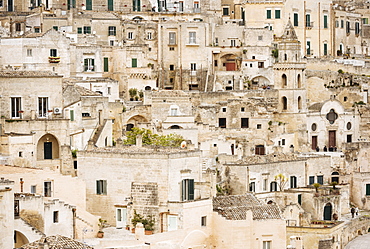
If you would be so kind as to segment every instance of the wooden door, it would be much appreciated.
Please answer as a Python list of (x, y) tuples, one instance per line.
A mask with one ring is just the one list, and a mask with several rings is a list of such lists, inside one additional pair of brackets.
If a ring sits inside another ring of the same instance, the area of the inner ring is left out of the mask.
[(329, 131), (329, 148), (333, 148), (336, 147), (336, 131)]
[(235, 62), (229, 62), (231, 63), (226, 63), (226, 71), (236, 71), (236, 66)]
[(311, 146), (312, 150), (316, 150), (318, 144), (317, 143), (317, 136), (312, 136), (312, 142)]

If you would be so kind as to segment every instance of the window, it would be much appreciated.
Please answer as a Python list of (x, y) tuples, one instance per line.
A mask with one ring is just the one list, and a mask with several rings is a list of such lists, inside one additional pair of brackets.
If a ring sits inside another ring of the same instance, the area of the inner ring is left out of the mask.
[(346, 23), (346, 30), (347, 36), (350, 32), (350, 23), (348, 20)]
[(132, 58), (132, 60), (131, 67), (136, 68), (137, 66), (137, 58)]
[(169, 47), (169, 51), (174, 51), (176, 49), (173, 47)]
[(297, 177), (295, 176), (290, 176), (290, 188), (297, 188)]
[(341, 20), (341, 28), (344, 28), (344, 20)]
[(214, 60), (214, 67), (218, 67), (218, 60)]
[(361, 23), (357, 22), (355, 24), (355, 34), (357, 37), (360, 33), (360, 24)]
[(306, 43), (306, 53), (307, 55), (311, 55), (311, 52), (310, 47), (311, 43), (312, 42), (308, 41)]
[(257, 129), (262, 129), (262, 125), (261, 124), (257, 124), (257, 128), (256, 126)]
[(328, 50), (327, 43), (324, 43), (324, 55), (327, 55), (328, 54)]
[(271, 10), (269, 9), (267, 10), (266, 11), (266, 17), (267, 19), (271, 19)]
[(190, 67), (191, 65), (191, 71), (196, 71), (197, 70), (196, 65), (196, 63), (191, 63)]
[(306, 14), (306, 27), (311, 27), (310, 16), (310, 14)]
[(322, 186), (324, 182), (323, 181), (323, 175), (319, 175), (321, 176), (317, 176), (317, 183), (321, 184)]
[(206, 226), (207, 222), (207, 217), (206, 216), (202, 216), (201, 219), (201, 226)]
[(83, 29), (83, 33), (86, 34), (91, 34), (91, 26), (84, 26)]
[(34, 27), (34, 32), (36, 33), (40, 33), (40, 27)]
[(362, 23), (364, 24), (368, 24), (368, 18), (362, 18)]
[(30, 192), (34, 194), (36, 193), (36, 185), (31, 185), (31, 189)]
[(338, 28), (339, 26), (339, 21), (337, 19), (335, 22), (335, 27)]
[(328, 16), (326, 15), (324, 15), (324, 20), (323, 18), (324, 24), (324, 28), (328, 28)]
[(90, 113), (82, 113), (82, 115), (81, 113), (82, 117), (90, 117)]
[(57, 57), (57, 49), (50, 49), (50, 57)]
[(53, 29), (56, 31), (58, 31), (58, 26), (53, 26)]
[(348, 101), (348, 97), (345, 96), (343, 99), (344, 102), (347, 102)]
[(267, 191), (268, 181), (268, 179), (263, 179), (263, 191)]
[(58, 223), (59, 217), (59, 211), (54, 211), (53, 214), (53, 223)]
[(315, 123), (314, 122), (311, 126), (312, 131), (316, 131), (317, 127), (317, 124)]
[(196, 44), (196, 32), (189, 32), (189, 44)]
[(18, 155), (19, 157), (23, 157), (23, 152), (21, 151), (19, 151)]
[(270, 183), (270, 192), (278, 191), (277, 190), (277, 182), (274, 181)]
[(108, 72), (109, 70), (109, 58), (105, 57), (104, 58), (104, 72)]
[(245, 107), (241, 107), (241, 112), (245, 112)]
[(148, 40), (152, 40), (152, 32), (148, 32), (147, 34), (147, 38)]
[(282, 107), (283, 110), (287, 110), (288, 102), (287, 103), (287, 99), (284, 95), (284, 97), (282, 97), (282, 106), (283, 108)]
[(94, 64), (94, 59), (90, 58), (86, 58), (85, 60), (84, 58), (84, 71), (88, 72), (95, 71)]
[(32, 57), (32, 49), (27, 49), (27, 57)]
[(108, 35), (111, 36), (116, 36), (116, 26), (109, 26), (108, 29)]
[(219, 127), (222, 128), (226, 128), (226, 118), (219, 118)]
[(48, 97), (39, 97), (38, 100), (38, 116), (41, 117), (47, 117), (48, 109)]
[(234, 47), (236, 46), (236, 41), (237, 40), (233, 39), (231, 41), (231, 46)]
[(194, 9), (199, 9), (200, 8), (199, 1), (194, 1)]
[(226, 112), (227, 110), (226, 106), (225, 108), (224, 106), (222, 109), (222, 112)]
[(21, 32), (21, 23), (16, 23), (15, 26), (15, 31), (19, 32), (20, 30)]
[(86, 0), (86, 10), (92, 10), (92, 0)]
[(169, 70), (172, 71), (174, 70), (174, 65), (170, 64), (172, 65), (169, 65)]
[(281, 17), (281, 10), (275, 10), (275, 19), (280, 19)]
[(369, 196), (370, 194), (370, 184), (366, 184), (366, 195)]
[(309, 185), (311, 185), (315, 183), (315, 176), (309, 176)]
[(134, 39), (133, 32), (128, 32), (128, 39), (130, 40)]
[(265, 155), (265, 149), (264, 145), (256, 145), (255, 148), (255, 154), (258, 155)]
[(263, 249), (271, 249), (271, 241), (263, 241)]
[(52, 192), (51, 189), (51, 181), (48, 181), (44, 182), (44, 196), (47, 197), (51, 197)]
[(77, 33), (80, 34), (84, 33), (82, 31), (82, 27), (78, 27), (77, 29)]
[(249, 128), (249, 118), (241, 118), (241, 128)]
[(302, 194), (298, 194), (298, 204), (302, 205)]
[(74, 110), (70, 110), (70, 121), (74, 121)]
[(97, 180), (96, 183), (96, 194), (99, 195), (107, 195), (107, 181), (105, 180)]
[(264, 68), (264, 62), (258, 62), (258, 68)]
[(249, 191), (251, 192), (255, 192), (255, 182), (251, 182), (249, 185)]
[(223, 7), (223, 15), (225, 16), (229, 16), (229, 7)]
[(297, 27), (299, 23), (299, 18), (298, 13), (294, 13), (294, 18), (293, 23), (295, 27)]
[[(108, 87), (107, 90), (107, 94), (110, 95), (111, 95), (111, 87)], [(114, 121), (114, 120), (113, 119), (113, 121)]]
[(20, 118), (21, 116), (21, 97), (12, 97), (11, 100), (11, 117), (14, 118)]
[(263, 40), (263, 36), (258, 36), (258, 41), (262, 41)]
[(174, 32), (169, 32), (169, 45), (176, 45), (176, 33)]
[(284, 145), (285, 145), (285, 139), (282, 139), (281, 144)]
[(182, 12), (183, 12), (184, 8), (184, 3), (185, 2), (181, 1), (179, 3), (179, 11)]
[(346, 141), (347, 143), (351, 143), (352, 141), (352, 135), (350, 134), (348, 135), (347, 136), (347, 140)]
[(141, 11), (141, 0), (133, 0), (133, 11)]
[(194, 179), (184, 179), (181, 184), (182, 188), (182, 201), (194, 200)]
[(108, 11), (113, 11), (114, 9), (114, 1), (112, 0), (108, 0)]

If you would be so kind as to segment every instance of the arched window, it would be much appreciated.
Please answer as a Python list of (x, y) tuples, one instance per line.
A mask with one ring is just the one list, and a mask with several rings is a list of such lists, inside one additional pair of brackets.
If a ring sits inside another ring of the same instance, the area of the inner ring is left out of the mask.
[(302, 101), (300, 95), (298, 98), (298, 110), (301, 110), (302, 108)]
[(287, 104), (287, 99), (284, 95), (284, 97), (282, 97), (282, 104), (283, 110), (287, 110), (288, 102)]
[(285, 52), (284, 57), (285, 62), (287, 59), (287, 54)]
[(297, 87), (299, 88), (303, 87), (301, 85), (301, 78), (300, 74), (298, 74), (297, 79)]
[(287, 86), (287, 77), (284, 73), (282, 76), (282, 86), (285, 87)]
[(130, 131), (134, 128), (134, 124), (127, 124), (126, 127), (126, 131)]

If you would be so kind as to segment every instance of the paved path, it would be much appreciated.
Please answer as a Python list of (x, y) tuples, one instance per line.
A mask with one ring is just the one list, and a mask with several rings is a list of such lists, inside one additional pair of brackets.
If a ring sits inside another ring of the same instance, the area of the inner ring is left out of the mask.
[(365, 234), (367, 235), (363, 235), (356, 238), (346, 245), (345, 249), (369, 249), (370, 247), (370, 234)]

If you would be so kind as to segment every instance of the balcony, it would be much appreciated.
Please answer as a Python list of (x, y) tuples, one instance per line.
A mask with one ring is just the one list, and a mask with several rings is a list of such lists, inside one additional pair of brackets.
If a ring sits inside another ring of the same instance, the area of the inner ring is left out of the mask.
[(49, 59), (49, 63), (59, 63), (60, 61), (60, 57), (56, 57), (50, 56)]
[(305, 25), (306, 29), (312, 29), (314, 26), (314, 22), (306, 22)]

